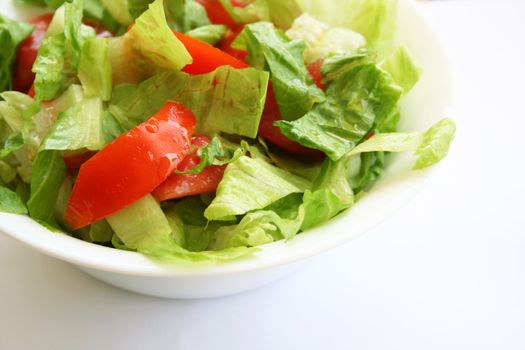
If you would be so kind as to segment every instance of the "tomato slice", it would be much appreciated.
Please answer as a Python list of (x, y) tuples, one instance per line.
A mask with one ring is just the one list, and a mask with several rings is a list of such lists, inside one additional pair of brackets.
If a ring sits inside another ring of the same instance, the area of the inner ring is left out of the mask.
[(175, 32), (176, 37), (181, 41), (186, 48), (193, 59), (193, 63), (188, 65), (183, 68), (183, 71), (190, 74), (203, 74), (212, 72), (222, 66), (230, 66), (234, 68), (247, 68), (248, 64), (208, 44), (181, 33)]
[(315, 62), (309, 65), (308, 68), (309, 73), (311, 77), (315, 83), (320, 89), (324, 90), (325, 86), (322, 81), (323, 77), (321, 69), (324, 62), (324, 59), (320, 59)]
[(65, 216), (68, 223), (75, 229), (81, 228), (110, 215), (130, 205), (151, 192), (169, 177), (190, 151), (190, 138), (195, 129), (196, 120), (192, 112), (183, 106), (173, 102), (168, 102), (162, 109), (147, 121), (122, 135), (82, 165), (69, 202)]
[(35, 74), (32, 72), (32, 68), (37, 56), (38, 50), (45, 36), (47, 30), (53, 17), (53, 14), (45, 14), (29, 21), (29, 23), (34, 25), (35, 28), (31, 35), (20, 44), (18, 51), (18, 57), (13, 80), (13, 87), (16, 91), (27, 92), (31, 87), (35, 78)]
[(324, 153), (313, 149), (307, 148), (296, 142), (286, 137), (274, 123), (282, 119), (271, 82), (268, 87), (267, 99), (258, 132), (259, 136), (261, 137), (275, 146), (287, 152), (298, 156), (311, 157), (317, 159), (321, 159), (325, 157)]
[[(160, 201), (182, 198), (189, 196), (203, 194), (209, 194), (214, 193), (223, 177), (226, 166), (208, 166), (200, 174), (173, 174), (163, 183), (153, 191), (153, 195)], [(194, 169), (200, 162), (200, 157), (195, 153), (187, 156), (179, 165), (177, 169), (183, 172)], [(192, 145), (198, 148), (206, 146), (211, 141), (206, 135), (199, 135), (192, 139)]]
[[(225, 25), (229, 27), (234, 27), (236, 24), (235, 20), (234, 20), (219, 0), (195, 0), (204, 7), (210, 20), (214, 24), (221, 24)], [(239, 6), (241, 4), (238, 2), (231, 3), (235, 6)]]

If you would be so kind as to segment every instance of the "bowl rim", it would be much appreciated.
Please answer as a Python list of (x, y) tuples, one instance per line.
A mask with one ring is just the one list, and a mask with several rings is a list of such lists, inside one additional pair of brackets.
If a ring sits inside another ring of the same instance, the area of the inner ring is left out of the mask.
[[(374, 191), (361, 199), (354, 207), (320, 227), (305, 232), (288, 241), (284, 240), (261, 246), (259, 250), (245, 258), (223, 263), (206, 263), (184, 262), (173, 264), (158, 263), (139, 253), (118, 250), (86, 242), (64, 234), (53, 233), (26, 216), (0, 213), (0, 231), (13, 238), (45, 254), (70, 263), (91, 269), (125, 275), (149, 277), (166, 277), (189, 278), (227, 275), (273, 268), (296, 263), (343, 245), (358, 236), (382, 223), (419, 193), (431, 177), (439, 170), (439, 165), (425, 170), (411, 173), (405, 181), (405, 189), (398, 199), (384, 211), (381, 217), (349, 234), (344, 233), (340, 226), (354, 211), (366, 206), (367, 199)], [(417, 16), (419, 22), (432, 37), (437, 50), (442, 54), (443, 66), (449, 77), (450, 93), (445, 99), (445, 108), (449, 108), (452, 103), (453, 78), (451, 61), (438, 34), (414, 0), (401, 0), (400, 5)], [(317, 237), (329, 231), (333, 231), (319, 240)]]

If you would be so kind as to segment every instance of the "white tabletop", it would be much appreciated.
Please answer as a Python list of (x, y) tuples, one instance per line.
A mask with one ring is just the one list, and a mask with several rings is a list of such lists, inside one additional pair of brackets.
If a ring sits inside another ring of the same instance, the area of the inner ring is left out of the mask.
[(165, 349), (367, 349), (388, 350), (433, 349), (440, 350), (471, 349), (504, 350), (525, 348), (525, 117), (525, 5), (524, 1), (504, 2), (495, 0), (491, 2), (426, 2), (422, 6), (445, 40), (457, 69), (457, 105), (452, 116), (458, 121), (459, 133), (451, 154), (426, 190), (388, 222), (351, 243), (316, 259), (299, 272), (268, 287), (236, 296), (204, 301), (170, 301), (139, 296), (110, 287), (85, 275), (68, 265), (37, 253), (4, 236), (0, 236), (0, 350)]

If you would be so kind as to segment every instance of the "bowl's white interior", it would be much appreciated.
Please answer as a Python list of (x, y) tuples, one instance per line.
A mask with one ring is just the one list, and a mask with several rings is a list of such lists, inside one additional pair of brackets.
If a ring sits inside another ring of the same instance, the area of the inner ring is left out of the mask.
[[(139, 254), (107, 248), (84, 242), (65, 235), (53, 233), (42, 227), (27, 217), (5, 214), (0, 214), (0, 231), (13, 237), (44, 253), (75, 264), (95, 269), (133, 275), (166, 276), (213, 275), (265, 268), (269, 266), (285, 264), (303, 259), (344, 243), (375, 226), (391, 214), (419, 191), (431, 173), (432, 169), (416, 172), (410, 171), (414, 160), (411, 155), (393, 155), (389, 160), (385, 176), (376, 184), (371, 192), (356, 204), (353, 208), (322, 227), (303, 234), (288, 242), (282, 241), (267, 245), (251, 257), (240, 261), (216, 265), (160, 265)], [(414, 1), (400, 1), (399, 14), (400, 38), (413, 52), (424, 68), (423, 78), (403, 103), (403, 119), (400, 128), (407, 131), (425, 130), (434, 122), (443, 117), (451, 101), (452, 93), (452, 79), (448, 59), (438, 38), (418, 10)], [(0, 4), (0, 12), (15, 17), (26, 17), (36, 15), (33, 11), (16, 13), (10, 1)]]

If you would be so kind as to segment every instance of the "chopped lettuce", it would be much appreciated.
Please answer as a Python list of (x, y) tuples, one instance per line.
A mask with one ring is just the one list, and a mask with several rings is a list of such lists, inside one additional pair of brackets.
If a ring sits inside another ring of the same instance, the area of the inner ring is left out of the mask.
[(297, 40), (304, 40), (306, 44), (306, 48), (303, 55), (306, 63), (309, 64), (321, 59), (323, 59), (333, 54), (342, 54), (358, 50), (366, 45), (366, 40), (362, 35), (347, 28), (332, 27), (325, 23), (318, 20), (309, 14), (305, 13), (296, 19), (291, 28), (285, 33), (291, 38)]
[(260, 159), (254, 159), (244, 156), (227, 166), (224, 177), (217, 190), (217, 195), (209, 207), (205, 210), (205, 217), (209, 220), (222, 220), (237, 215), (242, 215), (254, 210), (262, 209), (282, 198), (294, 193), (301, 193), (311, 188), (311, 184), (308, 180), (294, 175), (286, 171), (276, 167)]
[(83, 45), (80, 58), (78, 70), (78, 77), (83, 87), (85, 95), (88, 98), (100, 96), (105, 101), (111, 100), (112, 84), (112, 69), (109, 59), (108, 40), (103, 38), (88, 38)]
[(134, 26), (124, 36), (125, 43), (133, 50), (134, 57), (128, 58), (138, 65), (139, 70), (147, 74), (162, 69), (179, 71), (188, 64), (192, 63), (192, 58), (182, 43), (173, 34), (167, 22), (165, 13), (163, 0), (157, 0), (150, 4), (148, 10), (138, 17)]
[(14, 61), (16, 58), (18, 46), (23, 40), (31, 34), (33, 27), (27, 24), (9, 19), (3, 16), (0, 16), (0, 47), (2, 48), (0, 51), (0, 93), (11, 89), (12, 85), (12, 69)]
[(101, 98), (95, 97), (96, 98), (85, 99), (78, 103), (59, 115), (57, 120), (42, 143), (41, 150), (67, 150), (71, 151), (85, 149), (96, 151), (102, 149), (105, 143), (102, 127), (103, 106)]
[(113, 96), (109, 110), (126, 130), (147, 119), (161, 108), (167, 100), (174, 100), (184, 105), (193, 111), (198, 120), (199, 131), (212, 135), (218, 132), (222, 132), (254, 138), (256, 137), (265, 101), (268, 78), (268, 74), (253, 68), (239, 69), (234, 69), (228, 66), (223, 66), (211, 73), (191, 76), (185, 73), (169, 72), (161, 73), (139, 84), (125, 84), (115, 87)]
[(325, 79), (329, 84), (326, 91), (327, 101), (317, 105), (302, 118), (294, 121), (280, 121), (276, 123), (280, 128), (282, 133), (305, 146), (323, 151), (333, 160), (338, 160), (357, 146), (370, 131), (377, 125), (381, 125), (392, 112), (397, 110), (398, 102), (402, 93), (402, 89), (394, 83), (392, 77), (385, 71), (380, 68), (364, 54), (357, 54), (337, 55), (326, 59), (322, 69)]
[(12, 191), (6, 187), (0, 186), (0, 212), (6, 213), (17, 214), (27, 214), (28, 212), (26, 206), (22, 200), (17, 193)]
[(395, 82), (404, 89), (404, 93), (406, 94), (411, 91), (419, 80), (422, 70), (409, 50), (406, 46), (402, 45), (395, 49), (395, 50), (381, 65), (381, 67), (390, 73), (394, 79)]
[(378, 134), (353, 149), (348, 155), (353, 156), (363, 153), (381, 151), (386, 152), (399, 152), (414, 151), (418, 157), (414, 169), (423, 169), (437, 163), (447, 156), (452, 142), (455, 136), (456, 128), (455, 122), (447, 118), (438, 122), (427, 131), (422, 133), (392, 133)]
[(304, 41), (292, 41), (269, 22), (260, 22), (246, 26), (234, 44), (235, 48), (248, 49), (248, 60), (252, 66), (261, 69), (266, 69), (270, 71), (272, 76), (272, 83), (278, 105), (283, 118), (287, 120), (294, 120), (303, 116), (311, 109), (314, 104), (324, 101), (324, 94), (313, 82), (303, 61)]
[(397, 28), (397, 0), (341, 0), (335, 1), (313, 0), (298, 0), (303, 10), (317, 18), (333, 26), (349, 28), (365, 36), (370, 47), (376, 50), (381, 57), (388, 55), (395, 44)]
[(66, 176), (66, 166), (59, 151), (44, 151), (39, 153), (33, 165), (33, 173), (31, 183), (31, 193), (30, 198), (27, 204), (31, 217), (52, 226), (57, 226), (54, 215), (55, 204), (57, 201), (59, 191)]
[(187, 35), (194, 38), (207, 43), (211, 45), (215, 45), (219, 43), (225, 35), (228, 29), (225, 25), (207, 25), (206, 26), (202, 26), (192, 30), (186, 32)]

